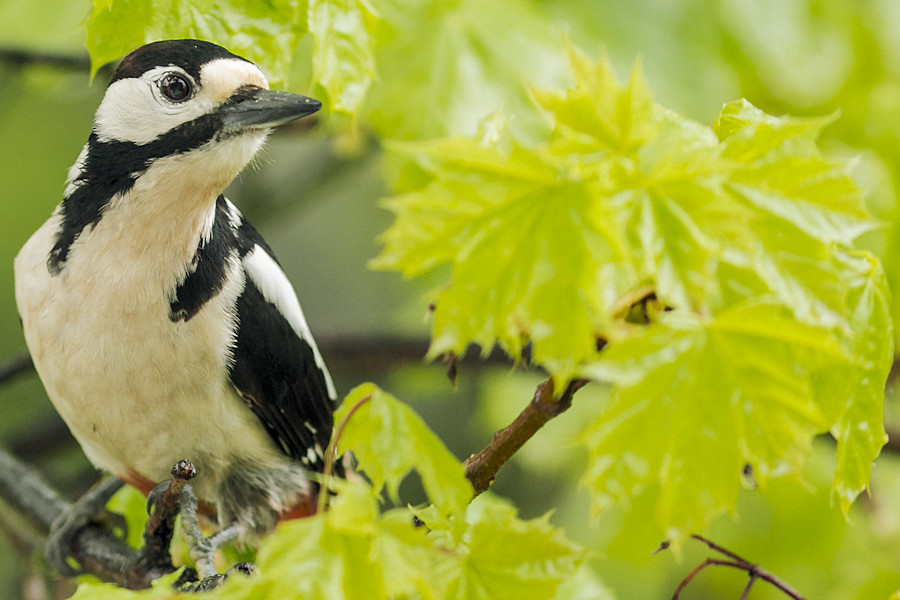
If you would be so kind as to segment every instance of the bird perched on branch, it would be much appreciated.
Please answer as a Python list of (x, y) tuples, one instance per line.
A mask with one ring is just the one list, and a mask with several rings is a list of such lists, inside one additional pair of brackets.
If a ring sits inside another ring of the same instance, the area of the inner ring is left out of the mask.
[(117, 68), (96, 114), (89, 139), (71, 170), (63, 201), (24, 246), (15, 260), (16, 298), (29, 350), (48, 395), (92, 463), (147, 493), (155, 484), (168, 479), (173, 463), (188, 457), (198, 469), (193, 485), (199, 499), (215, 505), (222, 525), (237, 523), (245, 537), (268, 533), (282, 516), (308, 505), (313, 492), (306, 472), (321, 471), (333, 424), (334, 388), (294, 292), (268, 245), (222, 192), (262, 146), (271, 128), (318, 111), (320, 102), (303, 96), (269, 90), (266, 78), (254, 64), (214, 44), (195, 40), (170, 40), (145, 45), (128, 55)]

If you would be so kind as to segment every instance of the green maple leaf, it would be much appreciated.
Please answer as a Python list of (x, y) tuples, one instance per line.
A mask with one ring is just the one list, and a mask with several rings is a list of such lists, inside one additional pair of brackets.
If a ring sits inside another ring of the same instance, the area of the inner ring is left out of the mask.
[(823, 375), (846, 364), (847, 357), (837, 340), (792, 319), (786, 310), (761, 304), (728, 310), (707, 323), (674, 315), (609, 348), (598, 361), (584, 368), (584, 375), (616, 385), (611, 405), (598, 421), (586, 429), (583, 437), (591, 453), (583, 483), (591, 490), (595, 512), (659, 485), (655, 519), (672, 538), (686, 531), (702, 530), (710, 516), (734, 506), (744, 465), (750, 465), (761, 484), (772, 475), (799, 472), (813, 436), (827, 429), (839, 419), (844, 402), (822, 382)]
[(465, 476), (462, 464), (454, 457), (414, 411), (373, 384), (363, 384), (352, 390), (335, 414), (336, 422), (340, 423), (347, 419), (338, 444), (339, 453), (352, 452), (357, 460), (359, 469), (371, 479), (376, 493), (385, 488), (394, 501), (399, 501), (398, 490), (401, 482), (413, 469), (419, 473), (429, 499), (443, 510), (452, 513), (460, 513), (472, 497), (473, 491)]
[(851, 283), (851, 291), (847, 296), (845, 313), (849, 315), (855, 334), (847, 343), (855, 360), (833, 375), (849, 390), (843, 398), (845, 405), (840, 419), (830, 430), (838, 444), (836, 453), (838, 461), (833, 488), (833, 492), (845, 513), (849, 511), (850, 504), (867, 487), (873, 462), (887, 440), (883, 425), (883, 400), (884, 380), (891, 367), (894, 353), (893, 326), (890, 315), (889, 292), (880, 263), (863, 254), (846, 257), (848, 264), (857, 272)]
[(743, 102), (727, 106), (715, 130), (702, 127), (653, 104), (641, 77), (636, 72), (626, 88), (616, 83), (606, 64), (594, 65), (573, 53), (577, 86), (565, 94), (537, 93), (537, 100), (554, 116), (557, 126), (548, 148), (527, 148), (511, 140), (506, 150), (464, 139), (391, 146), (416, 161), (426, 178), (426, 186), (384, 201), (398, 218), (382, 238), (385, 248), (372, 265), (416, 275), (450, 263), (451, 284), (437, 293), (430, 355), (464, 351), (471, 342), (487, 351), (497, 342), (516, 359), (526, 341), (534, 344), (534, 358), (562, 380), (573, 375), (578, 365), (591, 358), (596, 337), (603, 337), (636, 290), (651, 287), (665, 305), (707, 314), (747, 298), (772, 295), (791, 307), (802, 321), (831, 328), (843, 323), (838, 309), (843, 293), (832, 284), (841, 277), (840, 268), (828, 262), (829, 244), (847, 243), (871, 226), (847, 169), (822, 159), (810, 137), (824, 122), (771, 118)]
[(554, 597), (558, 586), (572, 577), (585, 556), (585, 551), (549, 523), (549, 515), (528, 521), (519, 520), (516, 509), (484, 493), (473, 501), (462, 520), (458, 517), (446, 518), (432, 507), (417, 511), (417, 515), (429, 529), (429, 541), (438, 552), (433, 556), (435, 570), (431, 582), (437, 597), (468, 599), (515, 598), (526, 600), (550, 599)]
[(277, 0), (249, 3), (232, 0), (203, 0), (188, 2), (173, 0), (96, 0), (87, 23), (87, 47), (91, 55), (93, 73), (106, 64), (121, 57), (145, 43), (163, 39), (190, 38), (204, 39), (223, 46), (259, 65), (273, 83), (285, 81), (291, 59), (300, 38), (306, 31), (306, 3), (299, 0)]
[(366, 0), (309, 0), (309, 30), (313, 37), (313, 80), (324, 88), (335, 110), (355, 115), (359, 110), (376, 76), (373, 32), (378, 16), (377, 12)]
[[(572, 51), (575, 86), (564, 92), (534, 92), (536, 102), (552, 117), (555, 129), (545, 145), (526, 144), (504, 135), (395, 145), (390, 148), (416, 164), (402, 183), (410, 188), (384, 202), (397, 218), (382, 238), (384, 249), (372, 265), (414, 276), (444, 268), (450, 279), (435, 292), (430, 355), (464, 352), (474, 342), (486, 352), (497, 343), (516, 359), (530, 342), (532, 358), (559, 380), (580, 376), (617, 384), (616, 402), (586, 438), (592, 457), (586, 479), (596, 509), (652, 488), (659, 491), (657, 522), (675, 533), (703, 526), (712, 515), (733, 506), (742, 467), (749, 463), (762, 481), (773, 474), (799, 473), (813, 435), (831, 431), (839, 441), (835, 491), (845, 508), (867, 483), (869, 467), (883, 441), (880, 402), (892, 351), (884, 276), (875, 258), (852, 247), (857, 236), (874, 227), (846, 165), (826, 159), (815, 144), (819, 132), (830, 120), (769, 116), (743, 100), (726, 105), (713, 128), (701, 126), (654, 104), (637, 69), (624, 87), (605, 62), (591, 62)], [(647, 329), (622, 321), (630, 306), (652, 292), (663, 311), (649, 312)], [(597, 338), (610, 342), (602, 353), (595, 348)]]

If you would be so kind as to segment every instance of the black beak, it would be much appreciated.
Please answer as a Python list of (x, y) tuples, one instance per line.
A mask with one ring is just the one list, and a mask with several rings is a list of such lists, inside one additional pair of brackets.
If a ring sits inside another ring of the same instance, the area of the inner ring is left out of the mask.
[(247, 129), (262, 129), (271, 128), (314, 113), (321, 108), (321, 102), (311, 98), (291, 93), (269, 90), (253, 86), (247, 86), (238, 90), (218, 111), (221, 117), (224, 130), (234, 132)]

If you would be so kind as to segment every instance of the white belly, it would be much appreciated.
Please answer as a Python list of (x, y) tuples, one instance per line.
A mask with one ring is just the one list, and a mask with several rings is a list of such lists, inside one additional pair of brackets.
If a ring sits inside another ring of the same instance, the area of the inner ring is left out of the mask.
[[(187, 457), (199, 468), (195, 487), (200, 497), (215, 501), (216, 476), (237, 458), (263, 463), (281, 463), (286, 458), (277, 450), (253, 413), (247, 408), (227, 379), (227, 364), (232, 333), (229, 321), (221, 317), (232, 312), (242, 281), (232, 281), (193, 318), (173, 323), (169, 318), (169, 300), (159, 277), (172, 273), (173, 265), (149, 263), (147, 256), (160, 256), (139, 243), (154, 244), (152, 239), (136, 240), (130, 257), (92, 253), (91, 265), (71, 259), (57, 276), (50, 276), (45, 261), (54, 240), (58, 220), (55, 215), (28, 241), (16, 258), (16, 297), (29, 349), (48, 395), (91, 461), (97, 466), (123, 477), (135, 473), (155, 483), (169, 478), (171, 465)], [(103, 231), (104, 219), (86, 236), (87, 242), (103, 247), (103, 236), (121, 236), (121, 232)], [(172, 256), (173, 264), (184, 257)]]

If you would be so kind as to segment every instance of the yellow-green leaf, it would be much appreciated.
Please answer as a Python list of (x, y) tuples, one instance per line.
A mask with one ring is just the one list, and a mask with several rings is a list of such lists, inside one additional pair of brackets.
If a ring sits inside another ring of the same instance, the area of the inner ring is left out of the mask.
[(371, 480), (377, 493), (383, 488), (397, 501), (400, 482), (414, 469), (420, 476), (429, 499), (442, 510), (455, 514), (461, 512), (471, 498), (473, 491), (465, 476), (462, 465), (448, 450), (413, 410), (373, 384), (363, 384), (353, 389), (335, 414), (336, 423), (346, 422), (339, 441), (338, 449), (341, 453), (351, 451), (357, 459), (359, 467)]
[(177, 0), (96, 0), (87, 23), (87, 46), (91, 56), (93, 73), (106, 64), (121, 57), (143, 44), (164, 39), (191, 38), (202, 39), (221, 45), (259, 65), (273, 83), (284, 83), (299, 38), (306, 30), (306, 3), (302, 0), (271, 0), (267, 2), (242, 2), (235, 0), (195, 0), (191, 2), (181, 2)]

